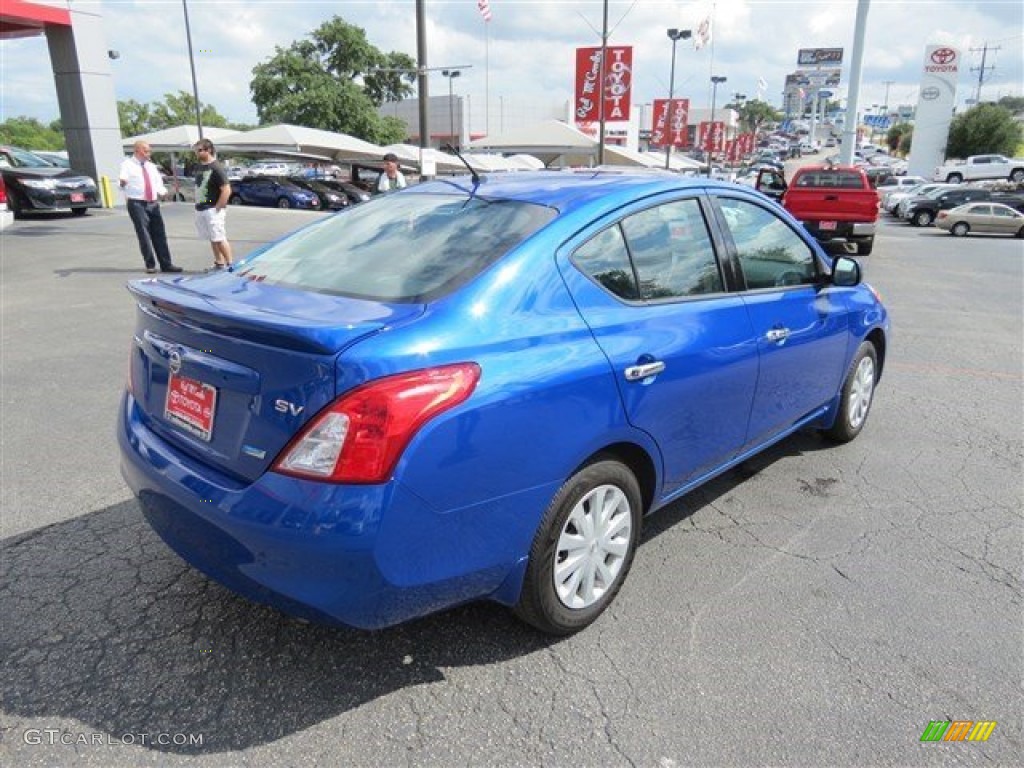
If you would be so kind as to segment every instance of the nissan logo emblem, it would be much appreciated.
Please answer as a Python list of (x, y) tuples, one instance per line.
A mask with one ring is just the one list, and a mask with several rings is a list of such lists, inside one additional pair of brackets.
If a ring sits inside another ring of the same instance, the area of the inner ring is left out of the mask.
[(936, 64), (942, 65), (951, 63), (956, 57), (956, 51), (951, 48), (945, 47), (947, 48), (939, 48), (932, 52), (930, 56), (931, 60)]
[(173, 374), (177, 374), (180, 371), (182, 363), (182, 358), (180, 352), (177, 350), (171, 350), (168, 355), (168, 361), (170, 370)]
[(921, 98), (929, 101), (937, 99), (940, 95), (940, 90), (936, 87), (927, 87), (921, 90)]

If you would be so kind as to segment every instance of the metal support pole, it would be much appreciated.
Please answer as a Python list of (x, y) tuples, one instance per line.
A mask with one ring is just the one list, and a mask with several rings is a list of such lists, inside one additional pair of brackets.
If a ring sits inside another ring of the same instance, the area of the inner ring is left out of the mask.
[(198, 92), (196, 72), (194, 60), (192, 43), (187, 5), (187, 0), (182, 0), (183, 6), (188, 52), (195, 104), (196, 122), (199, 138), (203, 139), (203, 129), (201, 117), (201, 107)]

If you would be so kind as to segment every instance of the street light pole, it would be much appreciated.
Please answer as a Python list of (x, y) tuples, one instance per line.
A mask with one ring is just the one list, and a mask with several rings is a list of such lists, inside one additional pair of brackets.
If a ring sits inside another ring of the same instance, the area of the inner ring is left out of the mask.
[(187, 0), (182, 0), (187, 41), (189, 59), (195, 104), (196, 122), (199, 138), (203, 139), (203, 130), (201, 118), (201, 107), (198, 93), (196, 72), (194, 60), (187, 4)]
[(453, 80), (461, 75), (461, 71), (457, 69), (444, 69), (441, 74), (448, 79), (449, 85), (449, 102), (450, 124), (450, 138), (454, 146), (460, 145), (461, 141), (456, 141), (455, 136), (454, 111), (453, 92)]
[[(715, 118), (715, 114), (717, 90), (718, 85), (726, 82), (728, 77), (722, 76), (716, 76), (712, 75), (710, 78), (713, 86), (711, 112), (710, 129), (713, 137)], [(707, 175), (710, 179), (712, 170), (711, 168), (714, 150), (713, 143), (708, 152), (708, 168)]]
[(674, 88), (674, 77), (676, 57), (676, 44), (679, 39), (687, 39), (691, 37), (691, 30), (671, 28), (667, 30), (667, 35), (672, 41), (672, 53), (670, 75), (670, 81), (669, 98), (667, 108), (667, 117), (666, 124), (668, 140), (665, 146), (665, 169), (668, 170), (670, 165), (670, 156), (672, 145), (672, 128)]

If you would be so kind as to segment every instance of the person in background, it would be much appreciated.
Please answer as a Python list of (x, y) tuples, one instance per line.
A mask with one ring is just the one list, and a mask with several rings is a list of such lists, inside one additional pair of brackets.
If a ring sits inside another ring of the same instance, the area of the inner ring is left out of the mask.
[(384, 170), (380, 175), (377, 181), (376, 188), (376, 192), (381, 193), (406, 188), (407, 184), (404, 175), (400, 172), (397, 155), (389, 152), (383, 156), (384, 166)]
[(196, 194), (196, 228), (200, 237), (210, 242), (213, 254), (213, 269), (228, 269), (233, 263), (232, 249), (226, 234), (226, 208), (231, 195), (231, 187), (223, 167), (216, 159), (215, 147), (209, 139), (201, 139), (193, 148), (200, 163), (195, 170)]
[(162, 272), (169, 273), (181, 272), (182, 268), (173, 264), (167, 240), (165, 223), (162, 217), (159, 198), (167, 193), (159, 168), (150, 160), (151, 149), (147, 141), (135, 141), (133, 154), (122, 162), (119, 174), (119, 183), (125, 194), (127, 209), (135, 230), (147, 273), (156, 273), (158, 262)]

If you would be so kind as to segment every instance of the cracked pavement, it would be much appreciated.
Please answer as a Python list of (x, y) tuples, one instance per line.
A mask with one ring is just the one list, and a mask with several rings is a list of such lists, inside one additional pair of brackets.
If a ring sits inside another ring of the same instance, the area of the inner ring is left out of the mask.
[[(836, 448), (808, 432), (797, 435), (647, 519), (642, 544), (626, 584), (608, 613), (581, 635), (559, 641), (540, 637), (495, 604), (470, 605), (389, 630), (369, 633), (312, 626), (240, 599), (182, 563), (145, 525), (119, 476), (113, 428), (132, 325), (132, 308), (123, 283), (142, 275), (128, 218), (99, 211), (79, 220), (56, 216), (21, 222), (3, 232), (0, 614), (0, 763), (12, 766), (462, 766), (926, 766), (1019, 764), (1022, 744), (1022, 315), (1024, 279), (1019, 241), (980, 237), (968, 240), (883, 222), (874, 254), (862, 261), (893, 314), (895, 336), (869, 423), (856, 441)], [(239, 254), (320, 214), (232, 208), (228, 225)], [(195, 240), (188, 206), (165, 206), (175, 260), (196, 271), (207, 264), (208, 248)], [(930, 720), (998, 720), (988, 743), (921, 744), (919, 738)]]

